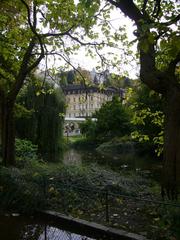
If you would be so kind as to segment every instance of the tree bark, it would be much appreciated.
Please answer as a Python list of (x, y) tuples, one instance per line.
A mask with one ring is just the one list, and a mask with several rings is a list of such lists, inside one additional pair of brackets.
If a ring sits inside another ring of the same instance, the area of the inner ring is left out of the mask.
[[(157, 92), (162, 94), (166, 101), (165, 111), (164, 138), (164, 147), (163, 151), (164, 157), (164, 162), (162, 182), (162, 196), (165, 196), (166, 193), (168, 197), (172, 199), (177, 198), (178, 190), (180, 187), (180, 88), (179, 81), (175, 75), (175, 71), (177, 64), (180, 60), (180, 52), (177, 52), (173, 59), (169, 64), (166, 71), (162, 71), (158, 70), (156, 66), (157, 44), (158, 43), (156, 37), (153, 41), (149, 41), (149, 34), (151, 33), (152, 27), (150, 23), (152, 23), (152, 15), (146, 11), (146, 5), (147, 1), (144, 1), (143, 9), (140, 9), (137, 5), (134, 0), (106, 0), (110, 3), (118, 8), (126, 15), (132, 20), (134, 21), (137, 27), (137, 31), (138, 43), (140, 55), (140, 77), (141, 81), (145, 83), (151, 89)], [(160, 1), (158, 6), (156, 1), (154, 8), (154, 12), (156, 15), (159, 14), (160, 6)], [(162, 26), (171, 24), (171, 20), (165, 23), (160, 23)], [(173, 23), (177, 23), (179, 16), (174, 18)], [(159, 34), (161, 34), (161, 28), (159, 28)], [(146, 43), (146, 49), (144, 49), (144, 43)]]
[[(3, 122), (2, 118), (3, 114), (2, 110), (3, 102), (3, 96), (1, 92), (0, 93), (0, 150), (2, 147), (2, 120)], [(0, 154), (2, 155), (1, 151)]]
[(2, 153), (3, 165), (6, 166), (11, 166), (15, 165), (15, 131), (14, 112), (14, 102), (8, 102), (6, 98), (2, 98), (4, 99), (1, 99), (1, 129)]
[(180, 185), (180, 92), (178, 88), (172, 87), (173, 88), (169, 90), (168, 95), (166, 98), (165, 116), (164, 143), (164, 163), (162, 181), (162, 196), (164, 197), (166, 193), (169, 199), (177, 199), (178, 189)]

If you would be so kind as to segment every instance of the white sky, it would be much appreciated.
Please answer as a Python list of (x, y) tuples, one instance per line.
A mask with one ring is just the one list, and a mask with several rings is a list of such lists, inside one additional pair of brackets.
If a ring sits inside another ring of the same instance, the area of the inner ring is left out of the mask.
[[(133, 25), (132, 21), (128, 20), (130, 19), (126, 17), (117, 9), (114, 9), (111, 14), (111, 24), (113, 28), (118, 30), (120, 26), (126, 25), (127, 33), (129, 41), (135, 40), (135, 36), (133, 34), (134, 29), (135, 31), (135, 27)], [(99, 61), (99, 57), (95, 58), (87, 57), (85, 51), (84, 47), (82, 47), (78, 52), (78, 54), (70, 57), (71, 62), (77, 69), (78, 65), (83, 68), (88, 70), (92, 70), (94, 68), (98, 65), (97, 62)], [(125, 64), (123, 63), (115, 69), (108, 69), (112, 72), (115, 72), (120, 74), (121, 75), (125, 75), (133, 79), (136, 78), (139, 72), (139, 68), (136, 62), (132, 60), (130, 56), (129, 58), (129, 62)], [(106, 55), (108, 51), (110, 51), (116, 53), (118, 57), (121, 61), (123, 57), (121, 54), (120, 50), (109, 48), (104, 48), (103, 52), (103, 55)], [(64, 61), (57, 60), (51, 59), (48, 63), (48, 67), (50, 67), (50, 68), (55, 65), (57, 68), (63, 65)], [(136, 51), (136, 44), (133, 45), (132, 50), (135, 55)], [(123, 47), (122, 45), (119, 41), (119, 45), (122, 49)], [(42, 62), (41, 67), (43, 67), (44, 63), (43, 64)], [(95, 31), (99, 30), (96, 27)], [(72, 70), (72, 67), (68, 68)]]
[[(118, 31), (119, 27), (125, 25), (128, 38), (129, 41), (131, 41), (135, 40), (135, 35), (134, 37), (133, 31), (135, 30), (135, 26), (133, 26), (133, 22), (127, 17), (124, 16), (121, 11), (115, 8), (112, 12), (111, 15), (111, 23), (112, 27)], [(79, 51), (79, 53), (77, 56), (73, 56), (72, 59), (74, 63), (78, 62), (80, 66), (85, 68), (86, 69), (91, 70), (96, 67), (98, 59), (93, 59), (89, 57), (85, 56), (85, 52), (82, 50), (83, 51)], [(136, 62), (134, 60), (132, 63), (131, 59), (128, 64), (124, 64), (120, 66), (119, 67), (119, 73), (122, 74), (123, 74), (124, 71), (127, 71), (129, 75), (129, 77), (134, 78), (132, 79), (136, 78), (139, 73), (139, 68)], [(136, 44), (133, 45), (132, 50), (136, 55), (137, 48)], [(119, 54), (117, 49), (113, 49), (111, 48), (110, 50), (113, 52), (117, 53), (116, 54), (120, 55), (120, 51)], [(109, 51), (108, 47), (103, 50), (106, 55), (106, 51)], [(119, 43), (119, 46), (121, 46), (121, 43)], [(113, 71), (117, 71), (117, 68), (116, 70)]]

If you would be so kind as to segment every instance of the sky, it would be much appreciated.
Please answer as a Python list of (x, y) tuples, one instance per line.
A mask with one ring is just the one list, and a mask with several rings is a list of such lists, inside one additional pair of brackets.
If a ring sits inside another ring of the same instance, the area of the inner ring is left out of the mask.
[[(101, 52), (102, 55), (107, 57), (107, 60), (111, 58), (109, 54), (108, 55), (109, 52), (114, 53), (121, 62), (120, 64), (116, 65), (116, 67), (114, 68), (110, 66), (108, 68), (110, 71), (118, 74), (127, 76), (133, 79), (137, 79), (137, 78), (139, 71), (139, 67), (136, 61), (133, 60), (131, 56), (128, 57), (128, 61), (124, 62), (125, 59), (123, 55), (121, 50), (105, 47)], [(118, 32), (119, 27), (125, 25), (126, 27), (127, 34), (128, 38), (128, 41), (132, 41), (136, 38), (133, 34), (135, 27), (133, 26), (133, 22), (129, 20), (129, 18), (124, 16), (118, 9), (114, 9), (111, 13), (110, 20), (112, 27), (112, 34), (117, 31)], [(70, 61), (72, 65), (76, 68), (79, 66), (82, 68), (89, 70), (96, 69), (96, 65), (97, 66), (100, 59), (97, 54), (95, 58), (92, 58), (86, 55), (86, 52), (84, 46), (77, 51), (79, 52), (75, 55), (71, 55), (70, 57)], [(55, 66), (58, 68), (64, 64), (64, 61), (58, 59), (54, 60), (54, 58), (50, 58), (48, 62), (48, 67), (50, 68)], [(135, 42), (131, 50), (134, 54), (135, 56), (137, 47)], [(124, 48), (126, 47), (119, 42), (118, 44), (119, 48), (125, 49)], [(41, 68), (44, 68), (45, 64), (43, 61), (41, 64)], [(99, 39), (97, 40), (104, 40), (102, 34), (99, 35), (101, 35)], [(93, 29), (96, 31), (101, 31), (96, 27)], [(101, 68), (99, 71), (105, 70), (106, 66), (105, 68)], [(71, 65), (68, 69), (72, 69)]]
[[(124, 16), (118, 9), (114, 9), (111, 14), (111, 21), (112, 27), (118, 31), (119, 27), (125, 25), (128, 38), (130, 42), (135, 40), (135, 35), (134, 37), (133, 31), (135, 30), (135, 26), (134, 26), (132, 21), (127, 17)], [(72, 56), (71, 58), (73, 63), (77, 66), (78, 64), (86, 69), (91, 70), (96, 67), (97, 63), (100, 59), (98, 57), (94, 59), (91, 58), (86, 56), (84, 51), (82, 49), (77, 56)], [(131, 57), (128, 64), (123, 64), (119, 66), (119, 74), (123, 74), (123, 72), (127, 72), (128, 73), (130, 78), (135, 79), (139, 74), (139, 67), (136, 61), (132, 61)], [(104, 48), (103, 52), (105, 56), (108, 51), (111, 51), (115, 53), (119, 58), (120, 52), (119, 53), (117, 49), (108, 48)], [(132, 50), (134, 54), (135, 55), (137, 51), (137, 45), (136, 43), (132, 46)], [(119, 47), (123, 47), (120, 42), (119, 43)], [(117, 73), (118, 69), (114, 69), (115, 73), (116, 71)], [(109, 70), (113, 72), (113, 68)]]

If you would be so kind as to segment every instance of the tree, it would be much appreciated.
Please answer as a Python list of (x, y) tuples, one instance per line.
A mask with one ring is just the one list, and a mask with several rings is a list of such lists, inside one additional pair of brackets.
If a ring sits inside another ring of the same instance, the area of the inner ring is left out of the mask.
[(69, 84), (73, 84), (75, 79), (75, 75), (73, 70), (72, 70), (68, 72), (67, 75), (67, 83)]
[(82, 68), (81, 68), (79, 65), (77, 69), (78, 71), (75, 75), (75, 79), (74, 83), (76, 84), (87, 85), (91, 85), (92, 83), (92, 78), (90, 73), (91, 72), (87, 70)]
[(95, 114), (95, 118), (97, 118), (96, 125), (96, 129), (95, 131), (97, 138), (105, 140), (107, 140), (117, 136), (117, 137), (121, 137), (125, 135), (129, 135), (131, 130), (130, 123), (130, 117), (127, 111), (127, 109), (121, 102), (117, 96), (114, 96), (112, 100), (113, 101), (106, 102)]
[(56, 161), (60, 160), (60, 155), (62, 152), (62, 140), (63, 135), (62, 131), (63, 127), (63, 122), (64, 120), (63, 115), (65, 111), (65, 105), (61, 88), (56, 88), (51, 84), (46, 83), (44, 87), (43, 92), (38, 92), (38, 86), (34, 86), (31, 82), (27, 87), (23, 89), (22, 93), (17, 98), (18, 105), (16, 104), (20, 109), (19, 114), (17, 114), (17, 106), (15, 112), (17, 116), (16, 119), (16, 135), (20, 138), (31, 140), (35, 144), (38, 146), (38, 151), (44, 160), (51, 161)]
[(177, 198), (178, 190), (180, 186), (180, 105), (180, 93), (179, 76), (176, 71), (177, 69), (177, 65), (180, 60), (180, 39), (178, 22), (180, 19), (180, 15), (178, 11), (178, 1), (169, 0), (171, 1), (157, 0), (153, 1), (145, 0), (106, 0), (114, 6), (119, 9), (135, 23), (137, 30), (134, 32), (137, 37), (139, 53), (140, 67), (140, 79), (151, 89), (158, 93), (162, 94), (164, 101), (164, 111), (165, 115), (164, 130), (164, 161), (162, 181), (162, 195), (167, 194), (168, 197), (173, 199)]
[(96, 139), (96, 121), (94, 121), (90, 118), (87, 118), (85, 122), (80, 123), (80, 128), (81, 134), (85, 135), (87, 139), (89, 139), (93, 141)]
[(122, 76), (112, 73), (108, 75), (108, 77), (104, 84), (104, 85), (108, 87), (108, 86), (112, 87), (112, 86), (116, 88), (123, 88), (125, 89), (131, 87), (133, 84), (132, 80), (127, 77)]
[(132, 111), (132, 119), (131, 121), (134, 126), (133, 132), (131, 133), (132, 137), (142, 143), (147, 143), (157, 154), (159, 157), (162, 153), (163, 137), (163, 126), (164, 118), (163, 107), (163, 103), (161, 95), (151, 90), (145, 85), (139, 82), (134, 83), (134, 88), (130, 88), (126, 94), (127, 98), (127, 103)]
[[(99, 3), (94, 3), (90, 6), (81, 1), (77, 4), (72, 0), (62, 1), (64, 0), (12, 0), (2, 0), (0, 3), (1, 10), (0, 17), (0, 73), (0, 136), (2, 148), (2, 157), (4, 165), (15, 165), (14, 142), (15, 144), (14, 117), (14, 110), (15, 102), (20, 90), (26, 81), (28, 81), (28, 75), (38, 66), (42, 59), (46, 56), (46, 64), (48, 61), (47, 56), (55, 54), (70, 64), (68, 56), (69, 54), (78, 49), (81, 45), (85, 46), (89, 44), (84, 42), (84, 36), (96, 21), (92, 17), (99, 7)], [(87, 37), (93, 38), (90, 33)], [(96, 41), (91, 44), (96, 46)], [(78, 32), (81, 28), (81, 34)], [(78, 38), (79, 34), (80, 36), (80, 41)]]
[(114, 96), (112, 100), (103, 104), (101, 108), (94, 113), (93, 116), (96, 120), (88, 119), (80, 124), (81, 133), (86, 136), (87, 139), (95, 141), (107, 141), (113, 138), (114, 137), (121, 137), (130, 134), (131, 130), (130, 117), (128, 109), (123, 105), (118, 96)]

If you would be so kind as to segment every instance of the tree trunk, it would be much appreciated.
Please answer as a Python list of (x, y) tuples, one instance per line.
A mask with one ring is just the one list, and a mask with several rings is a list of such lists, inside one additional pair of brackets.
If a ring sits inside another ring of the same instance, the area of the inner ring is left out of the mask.
[(164, 162), (162, 189), (162, 196), (164, 197), (166, 193), (169, 199), (177, 199), (178, 189), (180, 185), (180, 91), (174, 87), (172, 90), (170, 90), (166, 99), (165, 116), (164, 142)]
[(14, 112), (14, 104), (13, 102), (9, 103), (5, 97), (1, 102), (1, 119), (2, 147), (2, 155), (3, 165), (8, 166), (16, 165), (15, 164), (15, 131)]
[(3, 106), (2, 108), (3, 104), (3, 95), (1, 91), (0, 92), (0, 163), (2, 160), (2, 130), (3, 126), (2, 128), (3, 123), (2, 125), (3, 119), (3, 114), (2, 110)]

